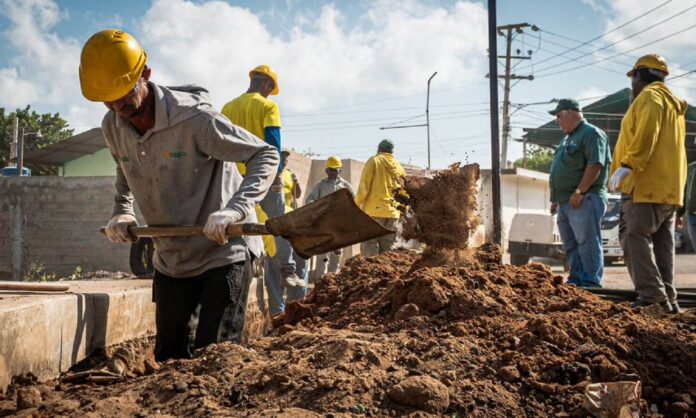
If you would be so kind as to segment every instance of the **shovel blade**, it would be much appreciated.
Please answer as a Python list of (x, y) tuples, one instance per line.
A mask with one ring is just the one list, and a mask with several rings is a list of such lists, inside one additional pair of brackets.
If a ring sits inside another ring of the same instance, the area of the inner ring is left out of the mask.
[(269, 219), (266, 223), (266, 227), (273, 235), (281, 236), (289, 241), (297, 254), (304, 258), (321, 254), (389, 234), (394, 232), (383, 227), (360, 209), (355, 202), (351, 193), (344, 188), (329, 195), (280, 217)]

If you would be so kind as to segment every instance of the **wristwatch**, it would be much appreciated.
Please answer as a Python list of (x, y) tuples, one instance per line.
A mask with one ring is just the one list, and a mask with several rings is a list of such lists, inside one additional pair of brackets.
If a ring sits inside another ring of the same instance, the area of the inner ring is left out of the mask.
[(583, 195), (583, 192), (578, 188), (576, 188), (574, 192), (574, 194), (581, 195)]

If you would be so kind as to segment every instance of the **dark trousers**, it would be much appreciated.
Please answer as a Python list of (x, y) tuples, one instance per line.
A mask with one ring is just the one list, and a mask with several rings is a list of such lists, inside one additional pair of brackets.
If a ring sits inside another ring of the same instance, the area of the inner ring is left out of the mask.
[(667, 300), (673, 303), (677, 298), (676, 289), (674, 283), (674, 222), (676, 206), (664, 204), (642, 203), (634, 203), (631, 198), (623, 196), (619, 228), (620, 240), (629, 274), (632, 280), (639, 299), (646, 302), (657, 303)]
[[(155, 347), (155, 360), (162, 361), (172, 358), (191, 358), (191, 349), (189, 335), (195, 333), (193, 349), (200, 348), (216, 342), (228, 341), (241, 342), (244, 325), (249, 288), (251, 280), (250, 261), (246, 260), (209, 270), (199, 276), (187, 278), (173, 278), (156, 271), (153, 282), (153, 300), (156, 304), (156, 323), (157, 331)], [(192, 319), (192, 314), (200, 307), (197, 324)]]

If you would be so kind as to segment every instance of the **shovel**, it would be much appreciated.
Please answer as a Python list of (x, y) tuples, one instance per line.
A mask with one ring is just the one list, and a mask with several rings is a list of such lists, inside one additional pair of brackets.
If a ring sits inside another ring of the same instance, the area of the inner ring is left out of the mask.
[[(267, 220), (265, 225), (249, 223), (228, 225), (226, 230), (227, 236), (258, 235), (269, 235), (280, 236), (288, 240), (297, 254), (306, 259), (324, 253), (389, 234), (394, 232), (383, 227), (362, 211), (356, 204), (351, 193), (344, 188), (282, 216)], [(172, 237), (204, 235), (202, 226), (164, 226), (152, 227), (130, 226), (128, 229), (130, 234), (136, 237)]]

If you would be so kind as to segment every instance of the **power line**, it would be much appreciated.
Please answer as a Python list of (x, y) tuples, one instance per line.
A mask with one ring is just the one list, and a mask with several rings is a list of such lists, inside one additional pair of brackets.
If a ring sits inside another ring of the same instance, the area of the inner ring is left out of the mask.
[(556, 68), (560, 66), (577, 61), (581, 57), (590, 55), (607, 49), (620, 43), (625, 41), (654, 28), (667, 22), (695, 8), (696, 8), (696, 4), (689, 7), (643, 29), (612, 43), (607, 44), (600, 48), (596, 49), (589, 53), (586, 53), (576, 58), (567, 60), (563, 62), (552, 65), (537, 70), (541, 72), (551, 69)]
[[(537, 65), (550, 60), (558, 56), (562, 56), (581, 47), (589, 44), (632, 23), (662, 7), (672, 2), (674, 0), (668, 0), (655, 7), (624, 23), (587, 41), (583, 42), (575, 47), (568, 50), (563, 53), (550, 57), (537, 63)], [(539, 29), (545, 32), (557, 37), (575, 42), (579, 41), (567, 37), (563, 35), (557, 34), (547, 30)]]
[[(545, 42), (558, 47), (566, 49), (571, 48), (569, 45), (565, 45), (551, 40), (546, 37)], [(555, 51), (550, 49), (542, 48), (538, 48), (542, 51), (553, 55), (558, 56), (562, 55), (565, 51)], [(525, 69), (530, 68), (533, 70), (534, 66), (547, 61), (554, 57), (551, 57), (536, 63), (533, 61), (527, 66), (522, 68)], [(612, 62), (623, 65), (624, 66), (631, 65), (633, 64), (627, 64), (624, 61), (612, 60)], [(576, 40), (570, 38), (564, 37), (566, 39), (570, 39), (575, 42), (582, 43), (582, 41)], [(577, 51), (576, 53), (585, 55), (586, 51)], [(613, 71), (603, 67), (597, 66), (598, 68), (605, 69), (608, 71)], [(580, 55), (575, 58), (580, 58), (584, 55)], [(549, 33), (548, 30), (544, 32)]]
[[(628, 50), (624, 52), (616, 54), (612, 56), (603, 58), (595, 61), (592, 64), (603, 62), (615, 57), (628, 55), (628, 53), (654, 44), (670, 38), (685, 32), (694, 28), (696, 28), (696, 24), (695, 24), (678, 31), (677, 31), (658, 39), (653, 41)], [(536, 78), (545, 77), (559, 74), (572, 71), (586, 67), (588, 65), (580, 65), (572, 68), (549, 73), (537, 75)]]
[[(604, 67), (592, 62), (582, 61), (580, 60), (581, 56), (579, 56), (577, 60), (577, 62), (597, 68), (611, 73), (624, 75), (624, 73), (620, 71), (616, 71), (616, 70)], [(543, 48), (542, 48), (543, 51), (552, 52)], [(628, 67), (629, 65), (624, 64)], [(532, 67), (528, 67), (526, 68), (530, 68)]]
[[(422, 109), (422, 106), (413, 106), (411, 107), (392, 108), (384, 109), (376, 109), (358, 110), (334, 112), (325, 112), (321, 111), (313, 112), (307, 112), (291, 114), (283, 114), (282, 119), (294, 118), (311, 117), (329, 115), (339, 115), (361, 113), (389, 112), (413, 110), (417, 110)], [(434, 105), (430, 107), (436, 108), (457, 107), (461, 107), (483, 105), (487, 105), (490, 103), (486, 101), (487, 102), (468, 102), (439, 105)]]
[[(378, 123), (352, 125), (340, 126), (335, 123), (332, 123), (336, 126), (332, 126), (323, 128), (304, 128), (300, 129), (292, 128), (284, 129), (284, 132), (292, 133), (297, 132), (320, 131), (334, 130), (341, 129), (354, 129), (359, 128), (378, 127), (381, 125)], [(489, 114), (487, 111), (482, 113), (472, 114), (467, 114), (459, 116), (455, 116), (442, 118), (438, 117), (431, 118), (431, 120), (437, 120), (435, 121), (446, 120), (459, 119), (479, 117), (484, 116), (488, 116)], [(297, 125), (301, 127), (310, 125)], [(331, 122), (326, 124), (332, 124)]]
[[(301, 115), (316, 113), (317, 112), (357, 107), (389, 101), (397, 100), (425, 95), (425, 92), (412, 94), (393, 96), (373, 100), (359, 103), (323, 108), (306, 112), (300, 112), (290, 115), (293, 117), (297, 117)], [(439, 89), (433, 89), (432, 92), (447, 92), (464, 88), (487, 84), (486, 80), (481, 82), (476, 82), (457, 85)]]

